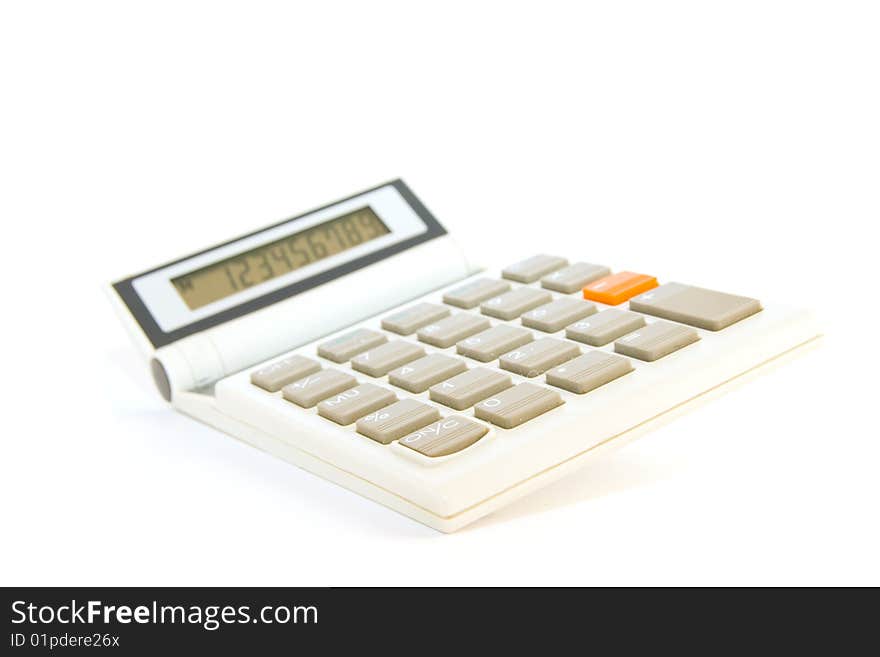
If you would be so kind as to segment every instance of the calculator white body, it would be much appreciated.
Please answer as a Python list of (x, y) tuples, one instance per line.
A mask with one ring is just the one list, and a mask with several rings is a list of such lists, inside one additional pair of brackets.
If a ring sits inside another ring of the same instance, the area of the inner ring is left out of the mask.
[[(427, 457), (395, 441), (385, 445), (357, 433), (354, 425), (340, 426), (318, 415), (314, 408), (301, 408), (250, 383), (250, 372), (288, 354), (299, 354), (356, 375), (359, 382), (367, 381), (391, 388), (386, 377), (374, 378), (317, 357), (317, 344), (358, 327), (379, 330), (380, 318), (395, 307), (423, 301), (441, 304), (444, 291), (461, 285), (478, 274), (447, 235), (440, 236), (260, 310), (185, 337), (158, 349), (173, 407), (250, 444), (444, 532), (453, 531), (569, 473), (601, 451), (617, 446), (698, 400), (762, 366), (814, 343), (819, 333), (808, 312), (765, 304), (764, 310), (721, 331), (698, 330), (700, 340), (677, 353), (652, 363), (638, 363), (634, 371), (583, 395), (559, 390), (565, 404), (510, 430), (484, 423), (489, 432), (474, 444), (449, 456)], [(342, 291), (346, 300), (364, 296), (370, 300), (351, 304), (342, 317), (325, 317)], [(454, 412), (430, 400), (426, 392), (401, 394), (437, 406), (443, 416)], [(455, 346), (443, 349), (422, 345), (427, 353), (455, 354)], [(122, 315), (137, 334), (125, 303), (120, 304)], [(381, 288), (396, 290), (396, 294), (377, 297), (372, 293)], [(417, 265), (427, 262), (438, 262), (437, 270)], [(511, 373), (514, 383), (529, 380)], [(591, 349), (614, 350), (610, 345)], [(472, 411), (461, 412), (475, 420)]]

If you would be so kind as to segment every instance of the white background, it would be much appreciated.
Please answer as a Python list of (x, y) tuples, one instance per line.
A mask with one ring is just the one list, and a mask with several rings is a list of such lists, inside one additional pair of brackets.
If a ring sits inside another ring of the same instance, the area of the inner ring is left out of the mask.
[[(878, 525), (878, 238), (880, 159), (880, 23), (875, 2), (559, 3), (229, 3), (7, 2), (0, 11), (0, 211), (3, 223), (2, 416), (0, 583), (121, 585), (564, 584), (880, 584)], [(402, 175), (450, 231), (487, 264), (504, 264), (539, 250), (816, 309), (828, 335), (822, 347), (726, 394), (569, 478), (453, 535), (445, 536), (234, 441), (169, 409), (154, 392), (146, 370), (102, 294), (105, 283)]]

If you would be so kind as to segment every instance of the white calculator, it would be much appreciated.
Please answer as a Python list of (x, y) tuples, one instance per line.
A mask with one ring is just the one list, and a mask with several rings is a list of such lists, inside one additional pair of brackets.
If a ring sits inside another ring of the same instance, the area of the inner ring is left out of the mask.
[(175, 408), (246, 442), (446, 533), (457, 529), (573, 471), (595, 455), (641, 433), (686, 404), (779, 357), (812, 344), (820, 335), (808, 311), (763, 304), (756, 298), (699, 287), (699, 281), (675, 282), (643, 273), (618, 270), (599, 253), (535, 253), (503, 263), (495, 270), (480, 270), (402, 181), (396, 180), (112, 284), (111, 295), (127, 327), (148, 356), (158, 389)]

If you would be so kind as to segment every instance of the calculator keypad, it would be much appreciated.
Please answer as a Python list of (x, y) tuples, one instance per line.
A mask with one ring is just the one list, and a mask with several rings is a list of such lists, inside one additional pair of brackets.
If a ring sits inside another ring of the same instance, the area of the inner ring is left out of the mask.
[(315, 374), (311, 374), (297, 381), (284, 386), (282, 393), (285, 399), (305, 408), (311, 408), (320, 401), (356, 386), (356, 380), (352, 375), (332, 369), (325, 369)]
[(699, 334), (692, 328), (663, 321), (658, 321), (621, 338), (614, 343), (614, 349), (618, 353), (645, 361), (652, 362), (699, 340)]
[(317, 407), (318, 414), (341, 425), (347, 425), (353, 423), (357, 419), (395, 402), (397, 398), (393, 392), (387, 389), (371, 383), (366, 383), (346, 390), (319, 403)]
[(449, 378), (466, 370), (466, 364), (462, 359), (442, 354), (432, 354), (411, 362), (389, 373), (389, 383), (413, 393), (420, 393), (428, 389), (431, 385)]
[(394, 369), (425, 355), (424, 349), (418, 345), (401, 340), (393, 340), (361, 354), (351, 360), (351, 366), (356, 370), (374, 377), (384, 376)]
[(440, 419), (439, 411), (433, 406), (411, 399), (405, 399), (376, 411), (358, 420), (356, 426), (358, 432), (382, 444), (387, 444), (431, 423)]
[[(659, 285), (655, 277), (625, 271), (612, 274), (608, 267), (582, 262), (571, 264), (557, 256), (537, 255), (503, 269), (503, 280), (482, 277), (444, 293), (441, 303), (419, 302), (382, 318), (380, 331), (361, 327), (319, 344), (316, 355), (371, 377), (387, 377), (388, 386), (358, 381), (350, 372), (323, 368), (319, 360), (293, 354), (250, 373), (251, 384), (306, 409), (315, 407), (318, 415), (343, 427), (351, 425), (361, 435), (385, 446), (393, 441), (426, 457), (450, 456), (475, 444), (489, 433), (489, 428), (472, 417), (505, 429), (514, 428), (566, 403), (563, 394), (585, 395), (637, 370), (674, 353), (700, 339), (697, 328), (717, 332), (762, 310), (758, 300), (676, 283)], [(419, 341), (388, 338), (387, 332), (411, 336)], [(628, 307), (597, 308), (593, 302), (617, 307), (629, 300)], [(426, 350), (425, 344), (436, 350), (455, 350), (457, 355)], [(494, 366), (476, 366), (466, 358), (483, 364), (497, 360)], [(564, 338), (542, 335), (564, 331)], [(453, 307), (480, 311), (451, 311)], [(407, 399), (406, 393), (425, 397)]]
[(528, 383), (523, 383), (506, 390), (477, 404), (475, 408), (475, 417), (492, 423), (502, 428), (510, 429), (559, 406), (564, 403), (558, 392), (543, 387)]

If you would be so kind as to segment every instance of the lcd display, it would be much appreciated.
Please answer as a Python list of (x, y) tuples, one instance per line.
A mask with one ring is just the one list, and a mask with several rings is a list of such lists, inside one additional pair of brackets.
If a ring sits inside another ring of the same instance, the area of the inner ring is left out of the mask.
[(389, 229), (370, 207), (364, 207), (352, 212), (172, 279), (170, 281), (189, 309), (193, 310), (251, 287), (278, 277), (312, 263), (345, 251), (389, 233)]

